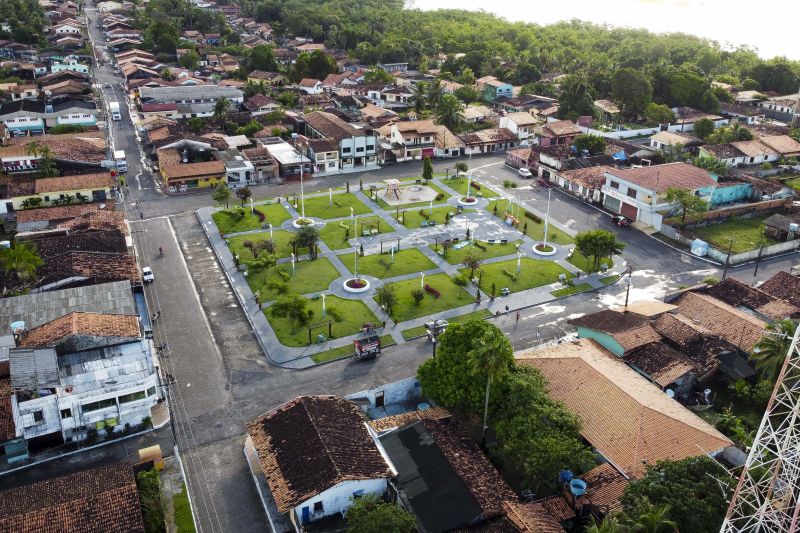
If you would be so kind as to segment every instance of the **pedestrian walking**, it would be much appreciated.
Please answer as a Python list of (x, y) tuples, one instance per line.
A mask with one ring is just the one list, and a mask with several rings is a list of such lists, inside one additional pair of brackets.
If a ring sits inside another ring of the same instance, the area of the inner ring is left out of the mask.
[(507, 305), (506, 304), (505, 309), (506, 313), (510, 312), (509, 311), (509, 306)]
[(140, 217), (140, 219), (143, 219), (143, 212), (140, 211), (139, 213)]
[(516, 323), (518, 323), (520, 319), (520, 313), (521, 312), (517, 311), (516, 315), (515, 319), (516, 317)]

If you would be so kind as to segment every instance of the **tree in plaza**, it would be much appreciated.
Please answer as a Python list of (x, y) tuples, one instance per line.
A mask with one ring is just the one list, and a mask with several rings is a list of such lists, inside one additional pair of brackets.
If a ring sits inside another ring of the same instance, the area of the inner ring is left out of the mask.
[(694, 129), (694, 134), (701, 139), (704, 139), (708, 137), (713, 133), (715, 129), (715, 125), (709, 118), (703, 118), (695, 122)]
[(298, 246), (306, 248), (308, 254), (313, 261), (317, 258), (317, 247), (320, 237), (318, 229), (312, 225), (307, 225), (302, 227), (297, 231), (296, 235), (298, 239)]
[(373, 495), (357, 498), (347, 512), (346, 517), (349, 533), (409, 533), (416, 530), (416, 521), (415, 516), (399, 506), (382, 500)]
[(652, 87), (648, 77), (640, 70), (627, 67), (618, 69), (614, 74), (612, 78), (612, 98), (616, 101), (621, 103), (623, 112), (627, 116), (635, 117), (641, 114), (650, 102), (652, 97)]
[[(438, 340), (436, 357), (428, 360), (419, 367), (417, 373), (424, 392), (442, 406), (450, 408), (464, 409), (474, 413), (482, 413), (484, 409), (487, 379), (491, 376), (490, 389), (490, 397), (501, 401), (501, 396), (495, 393), (501, 390), (502, 380), (498, 378), (513, 367), (513, 353), (509, 341), (495, 325), (482, 320), (473, 320), (460, 324), (451, 324)], [(490, 361), (486, 353), (487, 348), (497, 352)]]
[(621, 499), (626, 517), (635, 522), (637, 513), (642, 509), (645, 501), (654, 506), (669, 506), (664, 518), (673, 521), (681, 533), (703, 533), (711, 531), (719, 531), (736, 481), (716, 461), (705, 455), (675, 461), (661, 461), (653, 465), (648, 465), (644, 476), (630, 482)]
[(467, 163), (463, 162), (460, 162), (455, 165), (456, 175), (457, 178), (459, 173), (466, 173), (469, 169), (469, 167)]
[(787, 319), (767, 325), (767, 332), (754, 347), (754, 350), (749, 359), (754, 362), (756, 369), (760, 371), (762, 377), (773, 382), (777, 379), (779, 373), (787, 356), (797, 325), (793, 320)]
[(238, 199), (239, 198), (241, 202), (241, 206), (244, 207), (245, 202), (252, 196), (252, 192), (249, 187), (243, 187), (236, 189), (236, 195)]
[(37, 141), (33, 141), (25, 145), (28, 154), (37, 157), (38, 161), (37, 165), (38, 173), (38, 177), (50, 177), (58, 175), (58, 170), (56, 166), (52, 152), (48, 146), (42, 144)]
[(398, 299), (396, 295), (395, 288), (393, 283), (386, 283), (376, 289), (375, 295), (374, 297), (377, 303), (386, 310), (387, 314), (392, 315), (392, 309), (397, 303)]
[(575, 247), (580, 254), (588, 258), (593, 258), (593, 271), (598, 269), (602, 258), (620, 254), (625, 247), (625, 243), (618, 241), (614, 233), (606, 230), (599, 229), (580, 232), (575, 237)]
[(44, 264), (44, 263), (35, 247), (28, 243), (15, 242), (12, 247), (0, 250), (0, 266), (7, 277), (11, 274), (15, 275), (17, 279), (22, 282), (26, 282), (32, 279), (35, 275), (38, 268)]
[(222, 205), (224, 204), (225, 208), (229, 208), (229, 201), (232, 195), (231, 191), (226, 185), (221, 183), (215, 187), (215, 189), (212, 195), (212, 199), (219, 204)]
[(606, 142), (604, 138), (600, 136), (591, 134), (582, 134), (575, 137), (573, 144), (579, 151), (587, 150), (591, 156), (592, 155), (601, 153), (605, 150)]
[(433, 178), (433, 169), (430, 157), (426, 156), (423, 161), (423, 165), (422, 176), (426, 183)]
[(200, 56), (197, 52), (193, 50), (189, 50), (187, 53), (182, 54), (178, 62), (181, 67), (188, 69), (193, 71), (196, 70), (200, 60)]
[(457, 96), (446, 94), (441, 96), (439, 104), (435, 109), (435, 114), (437, 122), (451, 130), (456, 129), (460, 126), (462, 120), (461, 113), (463, 107)]
[(425, 109), (427, 92), (426, 87), (427, 84), (424, 82), (420, 82), (414, 85), (413, 85), (411, 89), (412, 93), (411, 100), (414, 106), (414, 110), (419, 114)]
[(307, 308), (308, 300), (302, 296), (292, 295), (279, 298), (270, 306), (269, 311), (270, 316), (277, 318), (286, 318), (294, 325), (305, 326), (313, 316), (313, 310)]
[(251, 251), (252, 254), (254, 259), (258, 257), (257, 256), (258, 251), (255, 247), (255, 243), (252, 241), (248, 239), (249, 240), (244, 240), (242, 243), (242, 247)]
[(267, 282), (268, 277), (269, 273), (269, 269), (273, 267), (277, 264), (277, 257), (273, 254), (262, 254), (259, 258), (254, 260), (250, 263), (252, 267), (261, 270), (264, 274), (264, 281)]
[(708, 209), (708, 203), (703, 199), (695, 195), (690, 191), (684, 189), (673, 187), (666, 189), (665, 201), (676, 204), (680, 211), (681, 219), (681, 226), (684, 227), (687, 215), (703, 212)]
[(662, 104), (650, 103), (644, 108), (643, 113), (644, 116), (648, 125), (666, 124), (674, 121), (675, 117), (674, 112), (666, 105)]
[(473, 279), (475, 271), (481, 268), (482, 263), (480, 258), (473, 254), (468, 254), (464, 259), (462, 263), (465, 268), (469, 268), (470, 270), (468, 278)]
[(414, 288), (416, 289), (412, 289), (410, 293), (415, 305), (420, 305), (420, 304), (424, 298), (425, 292), (424, 294), (424, 290), (419, 288)]
[(271, 239), (267, 239), (265, 240), (257, 241), (255, 245), (258, 251), (262, 251), (268, 254), (276, 254), (277, 248), (275, 242)]

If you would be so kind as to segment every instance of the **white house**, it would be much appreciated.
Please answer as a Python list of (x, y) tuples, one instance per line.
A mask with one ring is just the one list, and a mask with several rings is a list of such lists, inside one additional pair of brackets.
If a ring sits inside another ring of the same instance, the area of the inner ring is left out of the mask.
[(516, 112), (514, 113), (510, 113), (500, 118), (499, 126), (502, 128), (506, 128), (515, 133), (520, 140), (525, 140), (532, 136), (534, 128), (538, 123), (536, 119), (530, 113), (524, 112)]
[(420, 160), (426, 157), (433, 157), (435, 148), (437, 129), (432, 120), (418, 120), (414, 121), (402, 121), (391, 124), (390, 137), (390, 142), (394, 145), (399, 145), (404, 147), (401, 156), (397, 158), (398, 161), (415, 160)]
[(315, 111), (305, 115), (307, 137), (332, 139), (339, 145), (339, 157), (341, 168), (346, 169), (361, 167), (377, 166), (377, 137), (374, 131), (368, 128), (361, 128), (344, 121), (337, 116), (330, 113), (319, 111)]
[(70, 24), (62, 24), (57, 26), (53, 30), (56, 35), (81, 35), (81, 27)]
[(78, 62), (77, 59), (72, 58), (68, 58), (61, 62), (54, 62), (51, 66), (51, 72), (53, 73), (60, 72), (66, 70), (78, 72), (88, 74), (89, 70), (89, 66)]
[(323, 90), (323, 85), (322, 81), (308, 78), (304, 78), (297, 84), (298, 88), (307, 94), (320, 94)]
[[(249, 424), (244, 450), (250, 470), (274, 532), (294, 529), (299, 533), (309, 523), (345, 512), (350, 506), (354, 498), (372, 494), (380, 497), (386, 492), (388, 479), (395, 473), (387, 463), (367, 426), (363, 413), (355, 403), (336, 396), (306, 396), (296, 398), (264, 414)], [(274, 501), (274, 506), (268, 504), (269, 499)]]

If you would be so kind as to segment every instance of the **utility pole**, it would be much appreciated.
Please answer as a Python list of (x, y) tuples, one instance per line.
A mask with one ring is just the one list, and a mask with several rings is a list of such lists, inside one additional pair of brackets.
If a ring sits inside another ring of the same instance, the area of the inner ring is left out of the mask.
[(756, 261), (753, 277), (753, 285), (755, 286), (756, 282), (757, 274), (761, 259), (764, 245), (763, 240), (760, 244), (759, 248), (759, 252)]
[(726, 279), (727, 273), (729, 266), (730, 258), (732, 249), (733, 239), (729, 239), (729, 246), (727, 254), (722, 277), (723, 282)]
[(630, 289), (632, 282), (632, 274), (634, 270), (633, 264), (629, 263), (627, 269), (626, 293), (624, 309), (627, 311), (629, 301), (629, 297)]

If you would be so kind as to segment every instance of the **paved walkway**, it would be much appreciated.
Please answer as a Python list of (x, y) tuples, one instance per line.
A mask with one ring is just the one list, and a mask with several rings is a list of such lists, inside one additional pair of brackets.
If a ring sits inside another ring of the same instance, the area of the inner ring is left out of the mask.
[[(383, 279), (361, 276), (370, 283), (370, 289), (364, 293), (354, 294), (344, 290), (343, 281), (352, 276), (351, 271), (338, 256), (352, 253), (354, 246), (363, 246), (366, 256), (379, 253), (382, 240), (399, 239), (400, 249), (416, 248), (435, 264), (435, 268), (425, 271), (426, 275), (444, 272), (451, 277), (459, 274), (457, 265), (451, 264), (429, 246), (434, 242), (457, 237), (464, 240), (468, 228), (472, 238), (482, 242), (494, 240), (521, 241), (520, 249), (527, 258), (554, 262), (569, 272), (580, 276), (575, 283), (587, 283), (593, 288), (604, 287), (601, 278), (622, 272), (621, 265), (603, 274), (582, 275), (579, 269), (567, 261), (570, 248), (555, 243), (556, 255), (544, 258), (533, 253), (533, 247), (538, 242), (523, 234), (486, 210), (490, 198), (482, 198), (475, 207), (453, 216), (447, 225), (409, 229), (395, 219), (395, 210), (386, 210), (361, 190), (352, 190), (351, 193), (371, 209), (372, 213), (358, 216), (362, 218), (379, 216), (394, 231), (368, 237), (358, 236), (348, 241), (353, 247), (333, 250), (320, 240), (318, 257), (328, 259), (340, 275), (326, 290), (304, 296), (314, 297), (324, 294), (363, 301), (385, 327), (377, 329), (380, 335), (391, 335), (397, 344), (405, 342), (401, 332), (436, 319), (448, 319), (485, 308), (493, 314), (500, 314), (538, 305), (556, 299), (551, 293), (566, 286), (558, 282), (494, 298), (483, 292), (479, 302), (394, 324), (387, 314), (372, 297), (377, 287), (390, 282), (402, 281), (420, 277), (419, 272)], [(314, 366), (311, 355), (350, 344), (362, 333), (341, 337), (304, 347), (288, 347), (281, 344), (270, 325), (263, 311), (270, 306), (270, 302), (258, 304), (244, 274), (236, 268), (233, 257), (211, 216), (218, 208), (204, 207), (195, 212), (262, 348), (272, 363), (282, 366), (299, 369)], [(458, 193), (449, 187), (446, 180), (435, 178), (431, 181), (452, 197), (445, 203), (434, 204), (434, 207), (451, 206), (456, 214)], [(282, 204), (292, 217), (280, 226), (284, 229), (293, 229), (291, 223), (300, 213), (285, 200)], [(504, 194), (494, 198), (504, 198), (544, 219), (546, 215)], [(483, 260), (484, 265), (516, 259), (515, 254)], [(351, 222), (350, 216), (323, 220), (312, 218), (319, 225), (334, 222)], [(570, 235), (575, 232), (551, 219), (549, 224)], [(253, 230), (235, 234), (254, 234), (265, 230)], [(290, 258), (282, 258), (277, 263), (284, 264), (291, 262)], [(307, 197), (326, 196), (327, 192), (307, 195)], [(305, 254), (297, 260), (308, 260)], [(476, 289), (467, 287), (469, 293)]]

